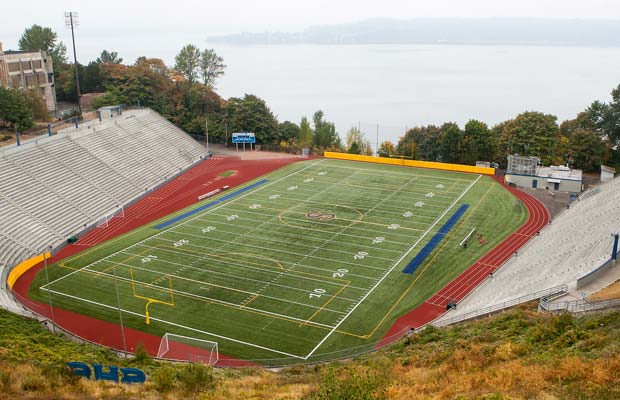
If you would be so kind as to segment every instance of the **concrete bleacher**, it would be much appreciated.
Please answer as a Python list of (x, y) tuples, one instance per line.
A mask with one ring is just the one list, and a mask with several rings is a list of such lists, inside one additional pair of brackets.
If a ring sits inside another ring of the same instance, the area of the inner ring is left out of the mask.
[(56, 135), (26, 141), (20, 146), (0, 150), (0, 245), (0, 273), (4, 276), (7, 270), (51, 246), (56, 247), (66, 242), (68, 238), (96, 224), (122, 207), (147, 193), (194, 164), (205, 156), (204, 148), (182, 131), (150, 109), (128, 111), (111, 119), (100, 121), (93, 121), (61, 131)]
[(504, 266), (460, 303), (456, 309), (447, 313), (440, 321), (453, 318), (508, 301), (545, 289), (567, 284), (569, 291), (581, 291), (575, 287), (578, 279), (606, 262), (611, 256), (613, 244), (612, 234), (620, 231), (620, 179), (615, 179), (600, 186), (599, 191), (594, 195), (575, 201), (536, 237), (507, 262)]

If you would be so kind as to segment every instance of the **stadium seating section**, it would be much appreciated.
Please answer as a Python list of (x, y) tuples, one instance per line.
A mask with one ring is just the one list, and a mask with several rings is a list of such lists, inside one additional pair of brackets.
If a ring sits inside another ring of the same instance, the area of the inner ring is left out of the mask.
[(567, 284), (570, 290), (575, 290), (576, 280), (604, 263), (611, 256), (613, 243), (612, 233), (617, 233), (620, 225), (620, 179), (615, 179), (594, 190), (590, 196), (586, 191), (579, 201), (575, 201), (536, 237), (513, 257), (495, 274), (460, 303), (457, 310), (448, 314), (445, 318), (451, 318), (493, 305), (499, 304), (541, 290)]
[(147, 109), (129, 111), (112, 119), (86, 123), (78, 128), (67, 129), (53, 136), (30, 140), (17, 147), (0, 149), (0, 222), (0, 270), (12, 267), (20, 262), (41, 252), (48, 246), (56, 246), (86, 228), (92, 226), (130, 202), (175, 176), (205, 156), (205, 149), (185, 133), (153, 111)]

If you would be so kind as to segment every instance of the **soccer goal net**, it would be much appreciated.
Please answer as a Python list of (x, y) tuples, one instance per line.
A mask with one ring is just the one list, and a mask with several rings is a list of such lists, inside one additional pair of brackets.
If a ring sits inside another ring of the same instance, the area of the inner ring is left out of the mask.
[(116, 210), (113, 212), (108, 214), (100, 219), (98, 223), (96, 225), (97, 228), (103, 228), (108, 227), (110, 221), (114, 218), (123, 218), (124, 216), (124, 207), (121, 206)]
[(170, 333), (166, 333), (162, 338), (158, 349), (157, 358), (171, 360), (177, 360), (197, 362), (203, 363), (209, 365), (215, 365), (219, 359), (219, 351), (217, 342), (190, 337), (178, 335)]

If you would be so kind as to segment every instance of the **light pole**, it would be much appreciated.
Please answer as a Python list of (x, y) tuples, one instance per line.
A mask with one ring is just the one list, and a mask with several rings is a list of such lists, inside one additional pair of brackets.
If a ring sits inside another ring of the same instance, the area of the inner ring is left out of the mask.
[(81, 115), (81, 95), (79, 81), (78, 63), (77, 62), (76, 50), (74, 34), (74, 27), (79, 26), (78, 13), (72, 12), (65, 12), (65, 23), (66, 27), (71, 29), (73, 49), (74, 59), (75, 74), (77, 95), (78, 101), (78, 109)]

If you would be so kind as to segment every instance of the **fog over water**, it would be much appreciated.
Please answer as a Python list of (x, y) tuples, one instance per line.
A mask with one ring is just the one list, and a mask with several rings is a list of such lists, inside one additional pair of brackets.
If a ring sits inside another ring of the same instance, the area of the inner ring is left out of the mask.
[(252, 93), (264, 98), (280, 121), (290, 120), (298, 123), (302, 116), (311, 117), (315, 110), (322, 109), (327, 119), (334, 122), (342, 138), (350, 127), (360, 124), (373, 144), (376, 140), (376, 124), (379, 124), (379, 140), (397, 140), (407, 126), (455, 121), (462, 127), (470, 118), (479, 119), (491, 125), (513, 117), (526, 110), (539, 111), (556, 115), (561, 120), (572, 118), (595, 100), (608, 101), (612, 89), (620, 84), (620, 48), (466, 45), (262, 45), (245, 46), (214, 45), (216, 52), (223, 56), (228, 67), (225, 76), (217, 83), (217, 91), (224, 98)]

